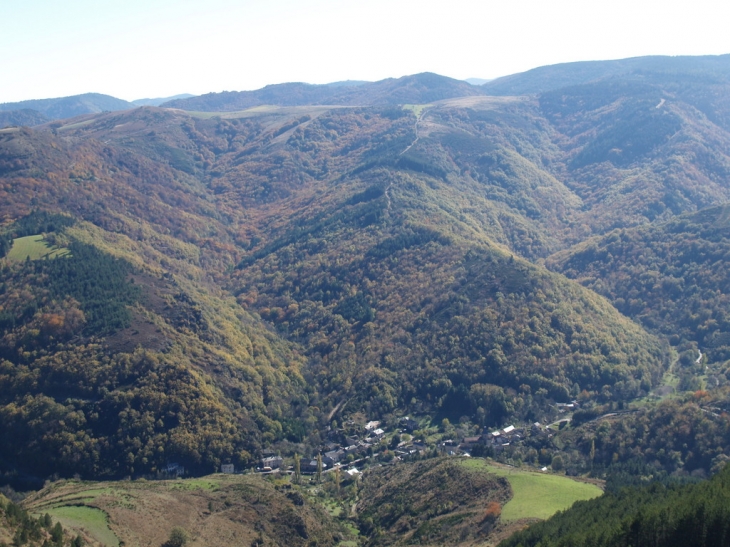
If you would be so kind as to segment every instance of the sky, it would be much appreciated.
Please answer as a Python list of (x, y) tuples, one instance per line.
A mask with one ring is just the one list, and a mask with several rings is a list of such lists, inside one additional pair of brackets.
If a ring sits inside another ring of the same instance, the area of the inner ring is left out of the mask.
[(269, 84), (298, 81), (318, 84), (351, 79), (372, 81), (429, 71), (455, 78), (494, 78), (556, 63), (656, 55), (712, 55), (730, 53), (730, 3), (719, 0), (611, 0), (448, 0), (122, 0), (0, 0), (0, 103), (98, 92), (129, 100), (211, 92), (257, 89)]

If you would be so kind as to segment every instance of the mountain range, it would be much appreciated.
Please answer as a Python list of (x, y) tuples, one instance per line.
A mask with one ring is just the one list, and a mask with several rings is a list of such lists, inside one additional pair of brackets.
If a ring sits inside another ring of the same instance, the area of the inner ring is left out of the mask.
[(428, 414), (483, 427), (555, 417), (555, 405), (580, 398), (585, 405), (622, 405), (647, 395), (660, 384), (679, 354), (701, 352), (718, 388), (727, 381), (730, 327), (725, 315), (726, 203), (730, 197), (730, 56), (699, 58), (646, 58), (545, 67), (478, 86), (428, 73), (388, 80), (335, 85), (281, 84), (250, 92), (215, 93), (140, 107), (92, 94), (61, 103), (38, 101), (1, 105), (6, 114), (25, 108), (26, 126), (0, 129), (0, 201), (2, 273), (0, 284), (0, 469), (6, 476), (116, 478), (157, 473), (172, 460), (199, 474), (229, 462), (249, 467), (265, 449), (316, 451), (331, 429), (356, 412), (373, 417)]
[(95, 114), (108, 111), (115, 111), (128, 110), (140, 106), (158, 106), (168, 101), (193, 97), (189, 94), (182, 94), (164, 98), (152, 98), (140, 99), (130, 102), (107, 95), (95, 93), (89, 93), (67, 97), (34, 100), (6, 103), (0, 103), (0, 127), (22, 126), (33, 127), (54, 120), (70, 118), (90, 114)]

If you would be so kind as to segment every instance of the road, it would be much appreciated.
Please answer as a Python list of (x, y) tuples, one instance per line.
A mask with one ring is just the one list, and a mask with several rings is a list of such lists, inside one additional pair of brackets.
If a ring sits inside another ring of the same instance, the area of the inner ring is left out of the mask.
[[(418, 142), (419, 138), (419, 125), (425, 111), (424, 109), (417, 117), (415, 124), (415, 138), (412, 143), (405, 148), (399, 155), (400, 157), (407, 152)], [(385, 194), (387, 202), (387, 211), (389, 212), (391, 209), (391, 203), (390, 190), (393, 184), (391, 179), (391, 181), (385, 190)]]

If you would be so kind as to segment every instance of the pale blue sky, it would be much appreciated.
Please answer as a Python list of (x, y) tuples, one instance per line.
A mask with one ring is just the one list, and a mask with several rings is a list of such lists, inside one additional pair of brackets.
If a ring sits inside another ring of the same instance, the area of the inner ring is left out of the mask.
[(540, 0), (509, 1), (475, 0), (337, 0), (205, 0), (0, 0), (0, 102), (98, 92), (129, 100), (185, 93), (201, 94), (212, 91), (256, 89), (268, 84), (295, 81), (321, 83), (349, 79), (374, 80), (429, 71), (457, 78), (492, 78), (548, 64), (581, 60), (612, 59), (652, 54), (691, 55), (730, 53), (730, 2), (715, 0), (640, 1)]

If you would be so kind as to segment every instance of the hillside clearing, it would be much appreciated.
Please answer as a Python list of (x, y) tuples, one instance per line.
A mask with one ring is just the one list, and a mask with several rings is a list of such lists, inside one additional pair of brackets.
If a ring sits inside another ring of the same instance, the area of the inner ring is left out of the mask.
[(22, 237), (13, 240), (13, 244), (7, 255), (9, 261), (21, 262), (28, 258), (31, 260), (38, 260), (46, 258), (55, 258), (69, 255), (70, 251), (66, 248), (61, 248), (49, 245), (45, 240), (42, 234)]
[(85, 506), (61, 506), (46, 510), (50, 515), (60, 522), (64, 527), (83, 530), (92, 536), (97, 540), (106, 546), (117, 547), (120, 545), (119, 539), (109, 527), (107, 514), (103, 511), (99, 509)]
[(425, 109), (433, 105), (427, 104), (407, 104), (403, 105), (403, 110), (411, 110), (418, 118), (422, 114)]
[(513, 490), (513, 498), (504, 505), (501, 516), (503, 523), (528, 518), (546, 519), (559, 511), (569, 508), (575, 501), (591, 499), (601, 495), (602, 491), (598, 486), (573, 480), (565, 476), (497, 466), (480, 459), (469, 459), (462, 464), (468, 467), (481, 468), (498, 476), (507, 478)]

